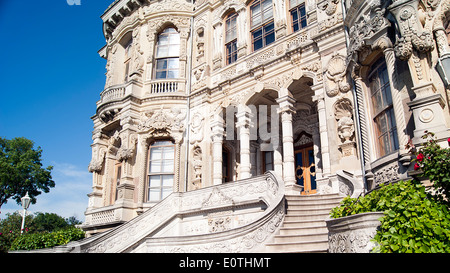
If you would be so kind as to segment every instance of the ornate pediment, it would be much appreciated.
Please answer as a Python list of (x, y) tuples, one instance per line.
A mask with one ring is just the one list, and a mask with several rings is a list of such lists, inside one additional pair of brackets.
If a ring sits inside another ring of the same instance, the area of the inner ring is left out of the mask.
[(160, 109), (147, 111), (141, 114), (141, 119), (139, 124), (138, 129), (140, 133), (146, 133), (151, 135), (154, 137), (173, 137), (177, 141), (181, 136), (185, 126), (186, 110), (175, 107), (171, 109), (165, 109), (162, 105)]

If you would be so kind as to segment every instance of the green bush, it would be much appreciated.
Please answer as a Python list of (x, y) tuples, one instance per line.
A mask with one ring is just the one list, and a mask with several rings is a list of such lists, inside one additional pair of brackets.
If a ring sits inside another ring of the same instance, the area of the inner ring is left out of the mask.
[(25, 234), (16, 238), (12, 244), (10, 249), (11, 251), (22, 250), (33, 250), (53, 247), (68, 244), (69, 242), (84, 239), (85, 235), (83, 231), (74, 227), (70, 227), (65, 229), (49, 233), (47, 232), (37, 233)]
[(385, 216), (380, 219), (381, 223), (374, 240), (379, 243), (378, 249), (373, 251), (388, 253), (419, 253), (423, 252), (432, 253), (450, 253), (450, 215), (448, 207), (425, 192), (425, 188), (420, 182), (414, 181), (401, 181), (401, 182), (390, 184), (386, 186), (382, 185), (380, 189), (358, 199), (346, 198), (342, 201), (342, 205), (332, 210), (331, 217), (336, 218), (367, 212), (382, 211)]

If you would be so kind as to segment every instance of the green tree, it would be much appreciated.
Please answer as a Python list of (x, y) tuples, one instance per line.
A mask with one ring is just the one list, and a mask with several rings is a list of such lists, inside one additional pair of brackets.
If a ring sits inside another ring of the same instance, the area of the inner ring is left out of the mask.
[(2, 205), (7, 203), (10, 198), (14, 200), (20, 205), (22, 197), (28, 192), (32, 200), (32, 204), (36, 204), (36, 197), (43, 192), (47, 193), (56, 185), (52, 179), (51, 174), (52, 166), (48, 166), (47, 168), (43, 168), (41, 161), (42, 149), (38, 146), (35, 150), (33, 141), (23, 138), (15, 138), (11, 140), (5, 139), (0, 137), (0, 210)]
[(39, 212), (37, 213), (36, 213), (32, 223), (33, 227), (33, 229), (37, 232), (45, 232), (43, 231), (51, 232), (69, 227), (69, 224), (67, 220), (62, 217), (54, 213), (45, 213)]

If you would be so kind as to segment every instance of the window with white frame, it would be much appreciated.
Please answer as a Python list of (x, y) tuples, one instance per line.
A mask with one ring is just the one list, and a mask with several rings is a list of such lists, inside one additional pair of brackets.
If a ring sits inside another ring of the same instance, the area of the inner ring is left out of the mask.
[(231, 12), (233, 13), (228, 14), (226, 18), (225, 19), (225, 37), (226, 59), (226, 64), (230, 64), (236, 61), (237, 59), (237, 18), (238, 14), (235, 12)]
[(156, 48), (156, 52), (155, 79), (172, 79), (179, 78), (179, 65), (180, 43), (180, 36), (176, 29), (172, 27), (167, 27), (163, 32), (158, 35), (158, 39)]
[(307, 26), (307, 19), (305, 5), (304, 0), (290, 0), (290, 11), (292, 23), (292, 28), (294, 32), (295, 32)]
[(124, 81), (126, 82), (128, 81), (129, 73), (130, 73), (129, 69), (132, 52), (132, 48), (133, 40), (131, 37), (128, 42), (126, 44), (124, 48), (125, 48), (125, 62), (124, 60), (125, 68), (125, 74)]
[(169, 194), (173, 192), (174, 172), (175, 145), (170, 141), (157, 141), (151, 145), (149, 149), (148, 181), (148, 202), (157, 202), (162, 200), (168, 196)]
[(250, 6), (251, 18), (251, 32), (252, 38), (253, 52), (268, 45), (274, 42), (275, 40), (274, 22), (273, 15), (273, 9), (272, 0), (254, 0)]

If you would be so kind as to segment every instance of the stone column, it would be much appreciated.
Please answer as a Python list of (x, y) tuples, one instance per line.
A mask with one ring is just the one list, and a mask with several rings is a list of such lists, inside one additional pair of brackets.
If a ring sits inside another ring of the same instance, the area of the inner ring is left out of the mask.
[[(327, 121), (325, 107), (325, 101), (323, 92), (319, 93), (321, 94), (317, 94), (313, 97), (313, 101), (317, 101), (317, 107), (319, 122), (319, 130), (321, 146), (322, 161), (323, 175), (325, 176), (330, 174), (331, 172), (330, 156), (329, 149), (328, 135), (327, 126)], [(319, 92), (324, 89), (320, 88)]]
[[(409, 139), (408, 135), (406, 133), (406, 122), (405, 117), (402, 100), (400, 92), (396, 87), (398, 85), (396, 68), (395, 63), (395, 55), (393, 47), (388, 47), (383, 50), (386, 62), (389, 77), (391, 93), (392, 95), (393, 106), (397, 128), (397, 132), (399, 143), (399, 153), (402, 158), (404, 157), (408, 157), (408, 151), (404, 148)], [(409, 166), (409, 160), (407, 160), (408, 164)]]
[(283, 177), (283, 163), (282, 150), (282, 146), (280, 145), (278, 145), (276, 149), (274, 151), (274, 169), (275, 173), (281, 177)]
[(223, 178), (223, 170), (222, 172), (223, 165), (222, 158), (223, 140), (224, 130), (223, 125), (223, 121), (213, 121), (211, 124), (212, 135), (213, 147), (213, 185), (218, 185), (222, 184)]
[(238, 129), (238, 133), (240, 142), (240, 179), (246, 179), (251, 177), (251, 172), (250, 149), (250, 135), (251, 117), (251, 113), (242, 107), (239, 107), (238, 113), (236, 115), (237, 119), (236, 128)]
[(297, 194), (300, 192), (301, 188), (296, 184), (295, 171), (295, 158), (294, 154), (293, 131), (293, 124), (292, 126), (293, 115), (296, 112), (294, 106), (295, 101), (291, 96), (286, 95), (286, 96), (279, 98), (276, 100), (280, 107), (279, 112), (281, 115), (282, 130), (283, 154), (284, 161), (283, 162), (283, 168), (284, 180), (286, 188), (286, 193)]
[(367, 117), (365, 108), (366, 106), (363, 91), (363, 82), (360, 76), (355, 74), (353, 78), (355, 86), (356, 94), (356, 98), (358, 105), (358, 109), (357, 109), (359, 116), (359, 128), (361, 136), (361, 144), (363, 152), (363, 158), (364, 162), (365, 174), (369, 189), (372, 189), (374, 174), (372, 173), (371, 162), (371, 157), (369, 139), (368, 123), (365, 117)]
[(146, 136), (141, 135), (139, 139), (138, 146), (137, 157), (139, 164), (139, 173), (138, 196), (138, 208), (137, 212), (139, 214), (143, 212), (143, 204), (147, 201), (145, 200), (146, 192), (146, 185), (148, 174), (147, 166), (148, 162), (148, 157), (149, 141)]

